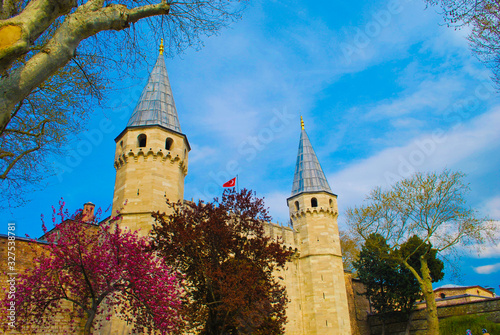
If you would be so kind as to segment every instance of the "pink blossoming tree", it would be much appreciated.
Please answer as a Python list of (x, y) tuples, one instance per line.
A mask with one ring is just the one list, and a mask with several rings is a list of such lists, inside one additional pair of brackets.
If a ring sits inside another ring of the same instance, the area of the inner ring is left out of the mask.
[[(174, 332), (180, 328), (181, 324), (179, 312), (182, 302), (182, 292), (179, 277), (164, 263), (163, 259), (148, 251), (149, 239), (138, 237), (137, 233), (120, 229), (113, 219), (107, 224), (97, 225), (96, 219), (90, 222), (82, 222), (81, 211), (67, 219), (67, 212), (63, 212), (64, 203), (61, 201), (59, 213), (53, 212), (61, 217), (61, 223), (55, 225), (55, 229), (48, 232), (44, 229), (47, 242), (43, 252), (38, 252), (32, 268), (27, 270), (17, 278), (17, 290), (15, 303), (17, 314), (17, 330), (36, 329), (46, 329), (55, 323), (55, 316), (59, 313), (69, 316), (71, 331), (84, 327), (83, 333), (87, 335), (99, 326), (99, 319), (110, 319), (113, 312), (118, 312), (119, 317), (134, 324), (135, 331), (142, 333), (159, 333), (164, 334)], [(11, 303), (5, 298), (2, 305), (7, 306)]]

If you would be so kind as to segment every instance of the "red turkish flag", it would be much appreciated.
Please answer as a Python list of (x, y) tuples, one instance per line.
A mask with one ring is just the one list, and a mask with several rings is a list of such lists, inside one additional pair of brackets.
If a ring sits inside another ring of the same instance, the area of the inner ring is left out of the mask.
[(234, 187), (236, 183), (236, 177), (223, 184), (223, 187)]

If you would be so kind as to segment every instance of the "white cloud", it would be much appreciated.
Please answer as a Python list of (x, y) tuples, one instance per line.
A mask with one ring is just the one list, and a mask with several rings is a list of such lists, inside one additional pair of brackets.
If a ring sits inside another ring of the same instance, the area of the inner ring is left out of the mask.
[(483, 212), (491, 218), (491, 219), (496, 220), (500, 220), (500, 195), (489, 200), (484, 204), (483, 208)]
[(408, 53), (416, 53), (411, 48), (418, 43), (423, 43), (423, 49), (428, 49), (441, 55), (445, 52), (450, 53), (451, 48), (456, 56), (456, 49), (461, 49), (469, 55), (467, 42), (462, 41), (463, 32), (450, 32), (454, 30), (439, 24), (443, 21), (441, 15), (431, 8), (425, 10), (425, 4), (420, 1), (391, 1), (387, 2), (381, 2), (371, 7), (371, 9), (363, 8), (364, 21), (356, 26), (344, 26), (335, 33), (341, 37), (338, 42), (341, 57), (335, 58), (335, 63), (339, 63), (344, 73), (356, 72), (361, 71), (371, 66), (387, 61), (407, 57)]
[(381, 104), (371, 110), (367, 116), (371, 118), (377, 119), (381, 117), (385, 117), (392, 118), (409, 114), (417, 115), (416, 111), (420, 111), (426, 108), (433, 110), (437, 109), (439, 110), (448, 107), (452, 98), (456, 92), (461, 92), (464, 88), (462, 83), (454, 77), (441, 77), (436, 80), (428, 80), (421, 82), (418, 88), (414, 91), (401, 98), (393, 100), (389, 102)]
[(385, 187), (402, 178), (408, 177), (417, 171), (428, 171), (441, 170), (447, 168), (463, 168), (471, 157), (498, 146), (500, 142), (500, 108), (498, 107), (446, 132), (437, 130), (432, 133), (428, 133), (412, 139), (408, 144), (400, 147), (391, 147), (381, 151), (371, 157), (356, 162), (340, 172), (329, 175), (328, 178), (335, 187), (334, 191), (340, 195), (339, 205), (343, 210), (347, 206), (359, 205), (370, 190), (377, 186)]
[(286, 199), (290, 196), (290, 193), (280, 192), (273, 192), (264, 195), (265, 204), (269, 209), (274, 223), (280, 222), (283, 225), (288, 225), (289, 221), (289, 211), (286, 203)]
[(423, 120), (419, 120), (415, 118), (411, 117), (401, 117), (403, 118), (399, 118), (391, 119), (390, 121), (391, 125), (396, 128), (409, 128), (420, 127), (424, 126), (425, 122)]
[(466, 26), (461, 29), (456, 29), (450, 28), (443, 26), (444, 29), (439, 29), (436, 38), (426, 40), (423, 44), (422, 50), (431, 49), (435, 53), (439, 54), (441, 56), (448, 56), (450, 53), (450, 49), (463, 49), (464, 55), (470, 57), (469, 44), (467, 38), (471, 31), (471, 28)]
[(208, 146), (200, 146), (195, 144), (191, 144), (191, 150), (189, 154), (189, 164), (194, 164), (200, 162), (200, 164), (207, 164), (205, 163), (210, 162), (215, 161), (217, 152), (216, 148), (215, 148)]
[(457, 252), (457, 254), (465, 255), (470, 258), (479, 259), (493, 259), (500, 258), (500, 243), (496, 244), (487, 243), (483, 244), (459, 245), (453, 250)]
[[(252, 108), (248, 101), (249, 99), (240, 93), (235, 94), (236, 91), (228, 91), (228, 92), (207, 98), (207, 107), (208, 111), (203, 124), (209, 129), (226, 141), (229, 140), (228, 144), (238, 144), (251, 134), (258, 125), (257, 111)], [(242, 91), (248, 91), (246, 89)]]
[(500, 243), (497, 244), (492, 246), (487, 246), (480, 249), (479, 259), (480, 258), (491, 258), (500, 257)]
[[(470, 258), (479, 259), (500, 259), (500, 241), (496, 241), (492, 242), (485, 239), (481, 244), (477, 243), (465, 245), (457, 245), (454, 249), (459, 255), (463, 255)], [(490, 221), (485, 224), (491, 226), (496, 226), (498, 230), (496, 231), (500, 231), (500, 221)]]
[(495, 263), (497, 264), (485, 265), (486, 266), (473, 267), (474, 271), (479, 274), (490, 274), (496, 272), (500, 270), (500, 263)]

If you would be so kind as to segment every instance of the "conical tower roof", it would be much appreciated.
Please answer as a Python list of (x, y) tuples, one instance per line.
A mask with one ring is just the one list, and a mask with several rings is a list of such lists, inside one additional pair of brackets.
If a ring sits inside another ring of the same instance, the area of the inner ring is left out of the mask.
[(149, 77), (147, 85), (144, 88), (138, 103), (126, 127), (158, 125), (177, 132), (181, 133), (181, 129), (169, 80), (165, 64), (163, 53), (163, 40), (160, 49), (160, 53), (155, 65)]
[(292, 192), (292, 196), (305, 192), (318, 192), (322, 191), (332, 193), (330, 187), (319, 162), (305, 130), (303, 122), (301, 117), (302, 128), (296, 164)]

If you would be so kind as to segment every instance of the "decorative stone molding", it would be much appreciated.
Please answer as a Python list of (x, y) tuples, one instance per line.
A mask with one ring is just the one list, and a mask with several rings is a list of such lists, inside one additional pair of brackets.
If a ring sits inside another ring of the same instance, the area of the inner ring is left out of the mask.
[(307, 208), (300, 209), (297, 211), (292, 212), (291, 215), (292, 218), (296, 218), (303, 217), (308, 214), (314, 214), (325, 213), (330, 215), (334, 218), (338, 216), (338, 211), (337, 211), (330, 207), (305, 207)]
[(168, 162), (172, 164), (178, 163), (180, 169), (187, 175), (187, 164), (177, 155), (174, 157), (170, 152), (165, 152), (160, 149), (159, 151), (155, 152), (151, 148), (146, 152), (139, 148), (136, 152), (131, 149), (128, 153), (123, 153), (116, 158), (114, 164), (116, 171), (126, 164), (130, 162), (138, 162), (141, 156), (145, 161), (157, 161)]

